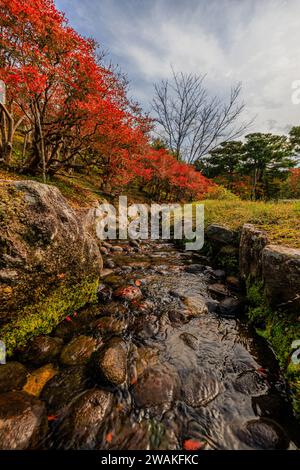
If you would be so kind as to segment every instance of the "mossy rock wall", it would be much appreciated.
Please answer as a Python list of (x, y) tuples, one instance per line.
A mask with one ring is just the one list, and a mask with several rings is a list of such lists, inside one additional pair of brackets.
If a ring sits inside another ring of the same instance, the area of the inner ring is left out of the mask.
[(94, 238), (57, 188), (33, 181), (6, 181), (0, 180), (0, 338), (5, 341), (9, 352), (23, 343), (33, 335), (48, 332), (71, 311), (92, 300), (95, 296), (102, 265), (102, 260), (98, 245)]

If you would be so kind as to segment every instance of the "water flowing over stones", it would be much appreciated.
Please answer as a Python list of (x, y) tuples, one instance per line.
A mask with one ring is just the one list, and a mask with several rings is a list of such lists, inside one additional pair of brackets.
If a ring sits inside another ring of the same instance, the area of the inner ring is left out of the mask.
[(120, 385), (125, 382), (127, 375), (127, 348), (126, 344), (122, 339), (115, 337), (110, 340), (99, 352), (93, 359), (96, 379), (103, 380), (114, 385)]
[(58, 426), (57, 435), (57, 447), (67, 449), (91, 449), (95, 447), (97, 434), (110, 407), (112, 403), (112, 393), (102, 390), (94, 389), (85, 392), (74, 401), (70, 407), (66, 415)]
[[(293, 418), (285, 391), (285, 385), (272, 352), (267, 345), (250, 330), (244, 318), (244, 301), (238, 278), (227, 277), (224, 270), (210, 268), (208, 259), (203, 260), (195, 253), (176, 250), (172, 244), (147, 241), (143, 243), (122, 241), (117, 244), (104, 242), (104, 264), (110, 259), (112, 269), (103, 271), (98, 293), (98, 303), (87, 306), (61, 322), (50, 335), (36, 337), (16, 356), (19, 362), (13, 361), (0, 368), (0, 401), (3, 405), (0, 420), (5, 430), (5, 448), (89, 449), (147, 449), (151, 450), (184, 449), (197, 445), (202, 449), (294, 449), (299, 443), (299, 429)], [(231, 243), (236, 244), (235, 237), (217, 228), (209, 234), (221, 245), (229, 237)], [(16, 423), (21, 432), (16, 435)], [(48, 429), (44, 420), (48, 415)]]
[(63, 346), (63, 341), (59, 338), (52, 337), (48, 336), (37, 336), (31, 340), (26, 349), (18, 354), (22, 360), (28, 361), (36, 365), (41, 365), (46, 364), (52, 361), (57, 357), (61, 350)]
[(81, 335), (75, 338), (63, 348), (60, 358), (60, 362), (65, 365), (70, 366), (74, 365), (83, 364), (87, 362), (92, 354), (96, 350), (97, 341), (90, 337)]

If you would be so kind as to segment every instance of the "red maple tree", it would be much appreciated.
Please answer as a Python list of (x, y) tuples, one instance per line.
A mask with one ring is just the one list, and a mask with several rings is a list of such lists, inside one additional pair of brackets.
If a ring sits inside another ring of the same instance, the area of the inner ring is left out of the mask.
[(156, 150), (151, 147), (149, 135), (153, 122), (144, 115), (139, 106), (131, 102), (127, 94), (127, 83), (119, 74), (104, 66), (98, 56), (98, 46), (94, 40), (84, 38), (70, 27), (64, 15), (56, 9), (53, 0), (0, 0), (0, 77), (7, 85), (7, 103), (0, 105), (1, 121), (1, 160), (9, 168), (13, 155), (14, 137), (17, 131), (23, 136), (22, 160), (18, 164), (21, 170), (30, 174), (52, 175), (60, 171), (81, 170), (87, 167), (97, 168), (101, 176), (103, 189), (122, 188), (134, 180), (151, 187), (150, 192), (155, 198), (198, 198), (204, 194), (210, 183), (191, 166), (176, 160), (166, 149)]

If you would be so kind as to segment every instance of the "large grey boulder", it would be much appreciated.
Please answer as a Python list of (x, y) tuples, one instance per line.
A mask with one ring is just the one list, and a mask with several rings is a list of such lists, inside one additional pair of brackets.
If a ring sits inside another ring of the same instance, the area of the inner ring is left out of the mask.
[(206, 238), (211, 242), (221, 246), (226, 245), (238, 246), (238, 236), (239, 238), (238, 232), (230, 229), (224, 226), (217, 224), (211, 224), (206, 228), (205, 233)]
[(278, 245), (267, 245), (262, 252), (262, 268), (266, 294), (271, 306), (282, 306), (289, 307), (294, 310), (300, 307), (300, 250)]
[(20, 181), (10, 181), (0, 180), (0, 321), (4, 327), (1, 332), (1, 337), (6, 343), (8, 350), (12, 350), (21, 344), (35, 333), (48, 332), (69, 312), (89, 301), (95, 294), (102, 265), (102, 260), (97, 243), (74, 210), (56, 187), (28, 180)]
[(262, 251), (268, 243), (267, 233), (258, 229), (251, 224), (244, 224), (241, 235), (240, 243), (239, 258), (240, 277), (245, 281), (250, 276), (251, 279), (260, 279), (262, 274)]

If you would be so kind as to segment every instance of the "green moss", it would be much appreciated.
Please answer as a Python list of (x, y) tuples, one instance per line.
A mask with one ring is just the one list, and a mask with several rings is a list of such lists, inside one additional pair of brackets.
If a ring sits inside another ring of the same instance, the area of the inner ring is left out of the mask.
[(1, 340), (5, 342), (6, 346), (7, 354), (11, 355), (15, 349), (25, 345), (28, 340), (34, 336), (40, 334), (49, 334), (53, 329), (66, 315), (88, 303), (96, 302), (96, 294), (99, 281), (95, 278), (91, 279), (88, 278), (79, 284), (71, 287), (63, 286), (58, 288), (52, 293), (38, 302), (37, 304), (25, 308), (18, 316), (18, 320), (3, 327), (1, 333)]
[(288, 383), (291, 393), (291, 398), (296, 416), (300, 419), (300, 366), (290, 362), (290, 358), (293, 351), (291, 347), (294, 340), (300, 339), (300, 324), (296, 314), (274, 311), (270, 308), (264, 295), (263, 286), (262, 282), (251, 283), (248, 279), (247, 286), (247, 297), (249, 305), (248, 314), (248, 318), (254, 325), (258, 334), (266, 339), (270, 343)]
[[(246, 284), (247, 290), (248, 312), (248, 317), (251, 323), (257, 325), (262, 323), (266, 324), (266, 320), (271, 313), (271, 311), (268, 305), (264, 294), (263, 285), (263, 281), (259, 281), (252, 283), (249, 278)], [(259, 333), (264, 337), (264, 330), (259, 328)]]
[(228, 275), (236, 275), (238, 272), (239, 265), (238, 261), (238, 257), (233, 255), (224, 253), (220, 253), (215, 261), (218, 265), (224, 269)]
[(261, 281), (251, 284), (250, 280), (248, 278), (247, 283), (247, 298), (249, 305), (253, 307), (257, 307), (259, 306), (265, 301), (263, 293), (263, 282)]

